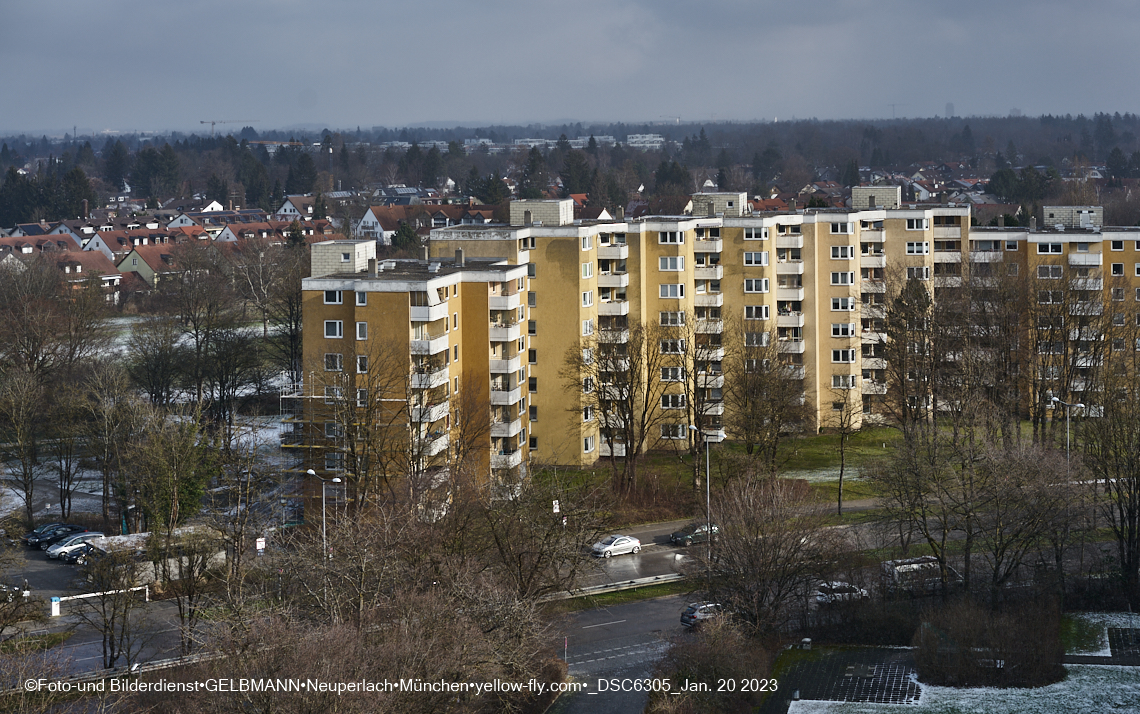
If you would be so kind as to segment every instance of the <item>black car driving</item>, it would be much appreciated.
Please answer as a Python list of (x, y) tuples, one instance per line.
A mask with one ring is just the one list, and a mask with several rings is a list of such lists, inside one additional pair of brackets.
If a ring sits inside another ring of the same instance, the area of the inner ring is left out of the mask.
[[(708, 541), (709, 525), (703, 521), (699, 523), (691, 523), (680, 530), (670, 535), (670, 541), (676, 545), (680, 545), (689, 546), (696, 543), (703, 543)], [(719, 527), (715, 524), (711, 524), (712, 539), (716, 541), (719, 535)]]

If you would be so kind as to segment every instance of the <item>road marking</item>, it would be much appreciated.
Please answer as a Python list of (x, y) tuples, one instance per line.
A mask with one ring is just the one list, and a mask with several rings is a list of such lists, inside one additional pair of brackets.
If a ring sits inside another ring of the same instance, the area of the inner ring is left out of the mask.
[(582, 629), (588, 629), (596, 627), (609, 625), (622, 623), (628, 621), (624, 619), (622, 620), (605, 623), (601, 623), (593, 625), (587, 626), (583, 626)]

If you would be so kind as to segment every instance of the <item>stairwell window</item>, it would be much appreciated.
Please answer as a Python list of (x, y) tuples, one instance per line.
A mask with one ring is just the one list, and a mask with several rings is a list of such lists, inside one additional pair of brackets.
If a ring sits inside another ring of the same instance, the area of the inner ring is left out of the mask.
[(853, 285), (855, 281), (855, 276), (854, 272), (831, 272), (830, 277), (830, 285)]
[(341, 291), (326, 290), (324, 293), (324, 304), (342, 304), (342, 295)]
[(324, 356), (324, 367), (325, 371), (338, 372), (343, 370), (343, 355), (339, 353), (326, 353)]
[(331, 339), (336, 339), (343, 338), (343, 321), (337, 320), (326, 320), (324, 323), (324, 337)]
[(763, 267), (769, 265), (768, 251), (763, 251), (761, 252), (744, 252), (744, 266), (750, 266)]
[(745, 306), (745, 319), (752, 320), (765, 320), (769, 319), (769, 314), (770, 310), (768, 305), (758, 305), (754, 306)]
[(665, 299), (679, 299), (684, 298), (684, 284), (659, 284), (659, 297)]
[(759, 279), (745, 279), (744, 284), (744, 293), (765, 293), (769, 292), (769, 287), (770, 283), (768, 278), (763, 278)]

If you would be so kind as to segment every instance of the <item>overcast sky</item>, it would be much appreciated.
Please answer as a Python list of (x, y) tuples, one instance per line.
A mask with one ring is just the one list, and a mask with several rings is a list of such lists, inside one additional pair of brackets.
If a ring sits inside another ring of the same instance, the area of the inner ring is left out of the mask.
[(81, 134), (103, 131), (209, 131), (200, 120), (240, 120), (262, 130), (309, 124), (335, 129), (440, 122), (458, 125), (577, 121), (684, 121), (920, 117), (943, 115), (949, 102), (960, 116), (1053, 113), (1140, 112), (1140, 74), (1137, 70), (1140, 4), (1123, 0), (960, 0), (956, 2), (836, 0), (773, 2), (762, 0), (579, 0), (575, 3), (510, 0), (389, 2), (385, 0), (183, 0), (0, 0), (0, 132), (62, 133), (77, 125)]

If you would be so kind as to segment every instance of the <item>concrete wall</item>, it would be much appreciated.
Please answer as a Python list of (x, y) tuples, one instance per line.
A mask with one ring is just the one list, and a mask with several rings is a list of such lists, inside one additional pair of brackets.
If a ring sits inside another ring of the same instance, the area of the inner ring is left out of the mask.
[(709, 192), (692, 194), (693, 209), (692, 214), (696, 217), (705, 217), (710, 216), (737, 217), (742, 216), (747, 205), (747, 194), (743, 192)]
[[(891, 209), (900, 207), (902, 195), (902, 186), (878, 185), (880, 186), (857, 186), (852, 188), (851, 206), (853, 210), (860, 210), (872, 208), (886, 208)], [(874, 201), (872, 206), (872, 197)]]
[(518, 200), (510, 202), (510, 225), (515, 226), (526, 226), (526, 212), (530, 213), (531, 224), (540, 223), (544, 226), (559, 226), (572, 224), (574, 220), (573, 215), (573, 199), (562, 199), (558, 200)]
[(311, 248), (311, 261), (312, 277), (319, 277), (332, 274), (357, 273), (367, 270), (368, 260), (376, 258), (376, 244), (375, 240), (353, 241), (335, 240), (314, 244)]

